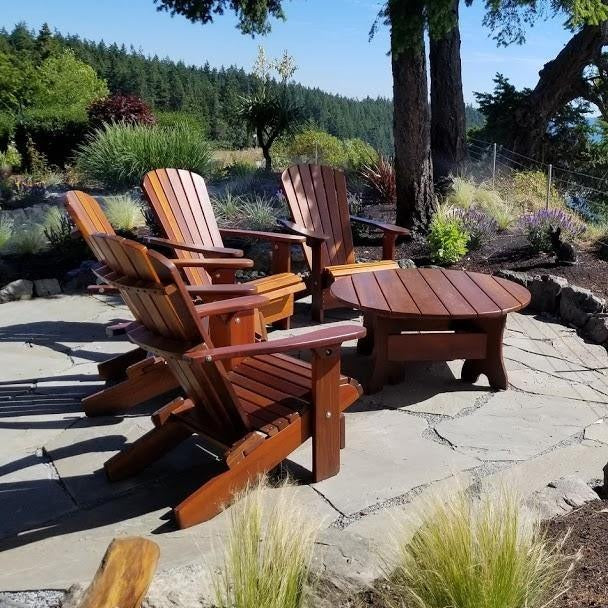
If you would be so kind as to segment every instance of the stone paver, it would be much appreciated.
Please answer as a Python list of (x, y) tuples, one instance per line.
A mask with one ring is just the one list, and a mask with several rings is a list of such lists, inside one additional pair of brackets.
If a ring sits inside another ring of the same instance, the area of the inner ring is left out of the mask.
[[(168, 517), (171, 507), (205, 480), (212, 458), (194, 438), (135, 478), (114, 485), (107, 482), (101, 471), (104, 460), (150, 428), (149, 413), (159, 404), (150, 404), (121, 416), (91, 419), (84, 417), (79, 399), (100, 387), (95, 365), (109, 356), (131, 348), (124, 338), (105, 338), (105, 325), (130, 317), (127, 309), (114, 297), (60, 296), (47, 299), (9, 303), (0, 306), (0, 587), (0, 591), (50, 588), (59, 589), (90, 580), (109, 541), (116, 536), (139, 535), (151, 538), (161, 546), (161, 563), (149, 600), (153, 606), (194, 605), (211, 592), (207, 572), (218, 565), (229, 525), (230, 511), (189, 530), (177, 531)], [(507, 484), (545, 508), (554, 497), (566, 504), (564, 485), (549, 485), (567, 477), (567, 487), (584, 489), (579, 483), (601, 478), (608, 456), (608, 356), (603, 348), (585, 343), (572, 329), (528, 315), (510, 315), (504, 341), (511, 388), (499, 394), (490, 390), (484, 377), (474, 385), (464, 385), (458, 380), (462, 362), (407, 365), (404, 383), (360, 399), (347, 415), (347, 444), (341, 455), (341, 474), (317, 484), (294, 488), (309, 514), (323, 522), (315, 562), (331, 581), (369, 582), (378, 572), (377, 552), (386, 547), (395, 525), (418, 512), (428, 497), (443, 496), (459, 487), (488, 492)], [(310, 442), (294, 452), (285, 470), (306, 481), (311, 464)], [(343, 371), (362, 378), (369, 370), (369, 361), (356, 355), (354, 342), (343, 347)], [(289, 334), (302, 333), (310, 325), (307, 307), (297, 306), (301, 313)], [(170, 588), (176, 576), (191, 582), (187, 594), (176, 595)], [(338, 323), (359, 322), (352, 312), (330, 315)], [(267, 500), (272, 501), (277, 490), (267, 489)]]

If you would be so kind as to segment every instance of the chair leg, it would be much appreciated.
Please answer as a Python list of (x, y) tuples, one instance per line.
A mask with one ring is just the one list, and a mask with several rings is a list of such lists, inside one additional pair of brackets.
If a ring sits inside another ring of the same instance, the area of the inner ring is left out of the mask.
[(174, 510), (174, 515), (179, 528), (185, 528), (208, 520), (216, 515), (232, 500), (233, 496), (246, 487), (247, 483), (254, 480), (260, 476), (276, 467), (310, 436), (310, 415), (308, 412), (275, 435), (266, 439), (263, 443), (231, 468), (215, 476), (178, 505)]
[(345, 416), (344, 414), (340, 414), (340, 450), (345, 449), (346, 445), (346, 433)]
[(273, 327), (278, 330), (289, 330), (290, 328), (290, 317), (286, 317), (286, 318), (275, 321), (272, 324)]
[(87, 416), (111, 415), (134, 407), (146, 401), (179, 387), (179, 384), (164, 360), (159, 359), (145, 367), (145, 371), (131, 376), (127, 370), (128, 378), (120, 383), (102, 390), (83, 399), (82, 403)]
[(118, 481), (134, 475), (138, 473), (164, 455), (192, 435), (191, 431), (178, 422), (170, 421), (151, 430), (124, 450), (116, 454), (103, 464), (107, 476), (110, 481)]
[(323, 289), (320, 286), (314, 285), (311, 290), (312, 302), (312, 320), (316, 322), (323, 323), (324, 321), (323, 293)]
[(98, 373), (101, 378), (105, 380), (118, 380), (126, 377), (126, 369), (130, 366), (146, 358), (148, 353), (139, 347), (135, 349), (111, 358), (103, 362), (98, 365)]

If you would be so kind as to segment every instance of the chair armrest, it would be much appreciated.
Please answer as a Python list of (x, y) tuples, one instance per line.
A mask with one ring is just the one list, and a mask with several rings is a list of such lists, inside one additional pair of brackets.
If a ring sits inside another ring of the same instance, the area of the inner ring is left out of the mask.
[(215, 255), (216, 257), (220, 257), (224, 256), (229, 257), (243, 257), (243, 251), (238, 249), (211, 247), (206, 247), (202, 245), (196, 245), (192, 243), (186, 243), (174, 241), (168, 239), (156, 237), (145, 237), (141, 240), (147, 245), (154, 245), (198, 253)]
[(215, 299), (243, 296), (257, 295), (257, 289), (255, 285), (243, 284), (232, 284), (217, 284), (201, 286), (187, 286), (187, 290), (190, 296), (195, 297), (209, 297)]
[(270, 232), (265, 232), (249, 230), (235, 229), (225, 229), (221, 228), (219, 233), (223, 236), (234, 237), (239, 237), (255, 239), (292, 244), (300, 244), (305, 242), (305, 238), (301, 236)]
[(306, 238), (306, 243), (309, 245), (316, 243), (314, 242), (321, 243), (324, 241), (328, 240), (328, 236), (311, 231), (299, 225), (287, 220), (279, 219), (278, 223), (285, 228), (297, 234), (298, 235)]
[(198, 314), (204, 317), (221, 315), (254, 309), (265, 305), (269, 302), (266, 297), (259, 295), (251, 295), (253, 296), (238, 297), (226, 299), (198, 305), (195, 307)]
[(411, 233), (408, 229), (398, 226), (381, 222), (368, 218), (364, 218), (356, 216), (350, 216), (351, 221), (362, 223), (379, 229), (385, 232), (393, 233), (399, 235), (411, 235)]
[(239, 269), (252, 268), (254, 264), (253, 261), (247, 258), (222, 258), (216, 259), (210, 258), (200, 259), (202, 258), (186, 259), (179, 258), (170, 260), (177, 268), (186, 267), (200, 267), (212, 270), (215, 269)]
[(271, 354), (288, 352), (296, 350), (313, 350), (338, 346), (346, 341), (360, 338), (366, 335), (366, 329), (358, 325), (344, 325), (335, 327), (321, 329), (304, 334), (287, 338), (247, 344), (222, 347), (205, 350), (196, 349), (184, 355), (191, 360), (217, 361), (239, 357), (246, 357), (265, 354)]

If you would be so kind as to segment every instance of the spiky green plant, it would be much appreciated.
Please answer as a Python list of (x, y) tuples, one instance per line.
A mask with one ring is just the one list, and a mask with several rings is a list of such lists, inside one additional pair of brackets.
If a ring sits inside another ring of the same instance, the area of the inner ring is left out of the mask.
[[(286, 484), (269, 493), (266, 481), (262, 480), (238, 497), (238, 503), (232, 507), (231, 522), (223, 566), (214, 579), (217, 608), (303, 608), (310, 593), (312, 559), (315, 540), (319, 530), (319, 523), (308, 516), (298, 499), (297, 490)], [(275, 499), (273, 504), (269, 505), (269, 499)]]
[(18, 255), (33, 255), (44, 251), (48, 246), (48, 242), (45, 236), (43, 226), (39, 224), (24, 225), (14, 230), (8, 246), (12, 252)]
[(448, 204), (465, 209), (468, 209), (474, 202), (477, 189), (476, 185), (470, 180), (463, 177), (454, 177), (451, 190), (447, 197)]
[(212, 203), (218, 224), (224, 227), (235, 227), (241, 222), (241, 210), (243, 202), (241, 196), (235, 195), (232, 190), (227, 188), (220, 194), (212, 198)]
[(523, 511), (520, 498), (504, 489), (492, 495), (484, 495), (479, 501), (475, 501), (462, 492), (447, 498), (437, 499), (426, 505), (421, 518), (422, 525), (411, 538), (405, 527), (401, 533), (396, 555), (396, 563), (387, 573), (389, 592), (386, 603), (392, 607), (407, 608), (539, 608), (547, 606), (564, 591), (573, 559), (562, 554), (563, 541), (549, 541), (541, 530), (539, 523)]
[(268, 231), (272, 231), (276, 226), (279, 211), (277, 208), (275, 199), (262, 195), (256, 195), (249, 198), (243, 198), (241, 207), (242, 217), (242, 226), (253, 230)]
[(108, 219), (115, 230), (131, 232), (138, 227), (145, 225), (145, 218), (142, 211), (140, 203), (127, 194), (118, 195), (105, 197), (105, 209)]

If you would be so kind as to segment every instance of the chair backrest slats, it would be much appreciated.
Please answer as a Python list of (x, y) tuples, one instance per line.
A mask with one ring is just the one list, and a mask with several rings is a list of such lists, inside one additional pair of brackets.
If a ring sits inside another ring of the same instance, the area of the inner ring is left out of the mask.
[(99, 261), (105, 261), (101, 255), (101, 251), (97, 250), (96, 245), (91, 240), (91, 235), (95, 233), (101, 233), (114, 235), (115, 231), (107, 219), (98, 202), (91, 196), (81, 191), (69, 191), (66, 195), (66, 208), (72, 220), (83, 237)]
[[(204, 350), (213, 347), (203, 323), (193, 304), (180, 275), (170, 261), (157, 252), (147, 250), (146, 246), (115, 236), (95, 234), (90, 237), (107, 261), (107, 265), (112, 272), (111, 284), (117, 287), (136, 319), (146, 330), (143, 334), (137, 330), (138, 343), (152, 351), (167, 357), (167, 362), (186, 393), (195, 403), (199, 417), (219, 439), (226, 440), (240, 437), (248, 428), (246, 415), (242, 411), (222, 363), (193, 360), (183, 355), (194, 348)], [(162, 349), (157, 344), (171, 345)]]
[[(151, 205), (154, 215), (169, 239), (209, 247), (224, 247), (204, 180), (200, 175), (189, 171), (168, 168), (151, 171), (144, 176), (142, 186), (144, 193)], [(183, 270), (191, 284), (204, 284), (210, 281), (205, 270), (201, 268), (187, 268)], [(176, 250), (176, 255), (181, 258), (205, 257), (199, 253)]]
[[(346, 181), (343, 172), (330, 167), (310, 164), (302, 164), (289, 167), (282, 175), (282, 186), (294, 222), (312, 231), (326, 235), (329, 239), (321, 246), (322, 266), (347, 264), (354, 263), (354, 251), (347, 198)], [(312, 265), (312, 253), (310, 247), (305, 245), (304, 249), (308, 264)]]

